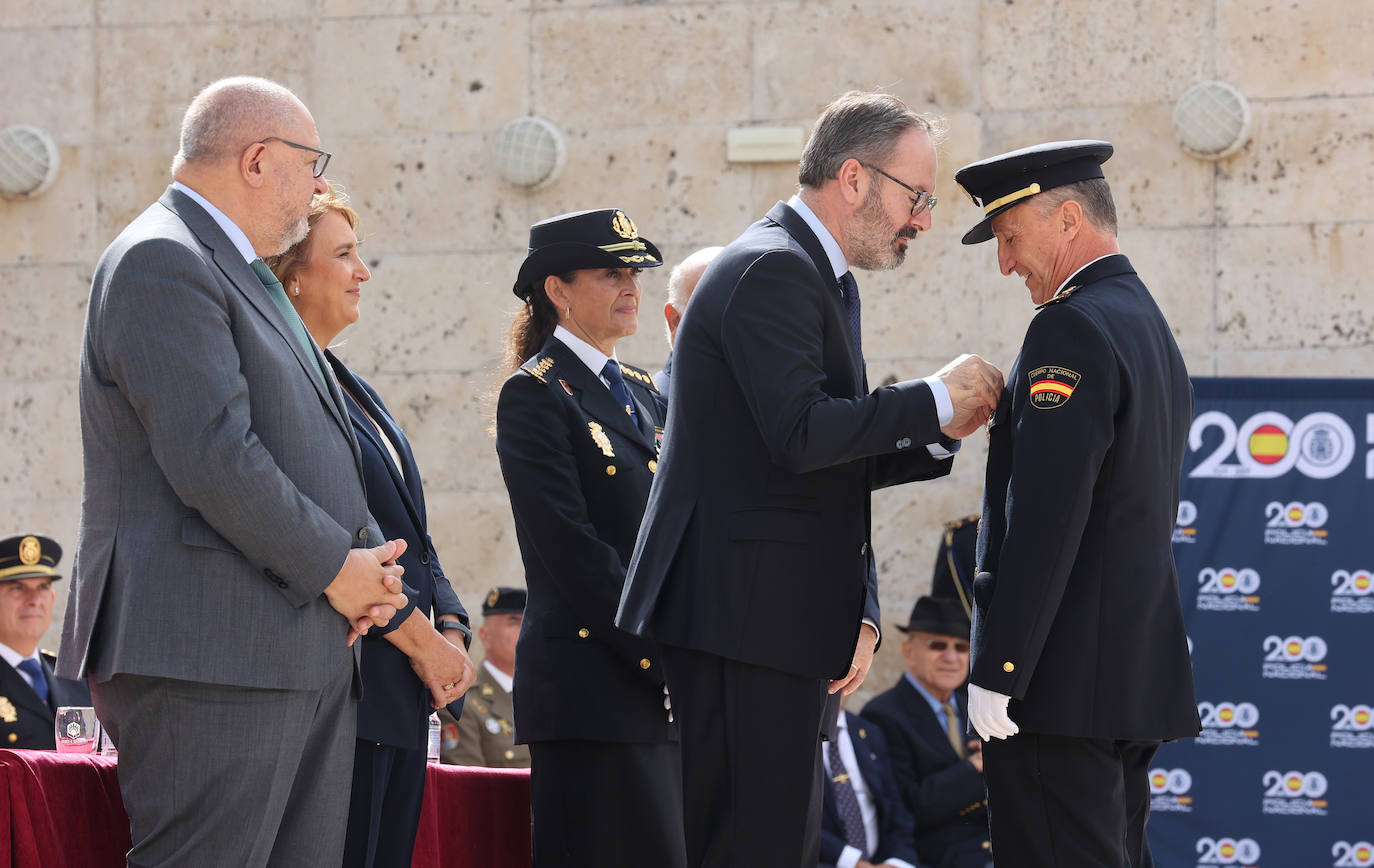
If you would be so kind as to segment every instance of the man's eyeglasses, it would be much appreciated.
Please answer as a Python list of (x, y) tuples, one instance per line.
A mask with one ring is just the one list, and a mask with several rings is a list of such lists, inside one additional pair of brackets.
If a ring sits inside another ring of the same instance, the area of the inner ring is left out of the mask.
[(864, 167), (874, 171), (897, 184), (914, 197), (911, 208), (911, 216), (915, 217), (927, 209), (933, 209), (937, 203), (937, 196), (926, 191), (918, 191), (876, 166), (860, 162)]
[(953, 643), (945, 639), (925, 639), (925, 644), (930, 650), (938, 653), (942, 653), (952, 644), (955, 652), (959, 654), (967, 654), (970, 650), (970, 643), (966, 641), (954, 641)]
[(278, 142), (294, 148), (317, 154), (313, 167), (313, 177), (320, 178), (324, 173), (331, 158), (332, 154), (313, 147), (297, 143), (277, 137), (269, 137), (256, 143), (265, 144), (269, 142)]

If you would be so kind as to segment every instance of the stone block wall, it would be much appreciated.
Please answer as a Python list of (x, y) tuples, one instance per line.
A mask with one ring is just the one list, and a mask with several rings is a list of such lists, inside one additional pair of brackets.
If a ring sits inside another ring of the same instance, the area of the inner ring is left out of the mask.
[[(52, 190), (32, 201), (0, 201), (0, 418), (4, 528), (49, 533), (74, 550), (81, 487), (75, 379), (88, 284), (101, 249), (164, 188), (182, 111), (199, 87), (225, 74), (258, 73), (290, 85), (313, 110), (335, 179), (348, 187), (362, 216), (371, 281), (363, 287), (363, 321), (343, 334), (342, 356), (380, 390), (413, 439), (426, 484), (433, 533), (447, 571), (473, 610), (489, 585), (522, 580), (509, 509), (486, 427), (504, 333), (516, 300), (509, 293), (531, 222), (569, 209), (623, 207), (672, 263), (697, 247), (726, 242), (795, 186), (795, 165), (727, 163), (726, 130), (752, 124), (809, 126), (821, 106), (846, 89), (882, 87), (949, 118), (934, 230), (916, 240), (903, 270), (865, 277), (865, 345), (872, 383), (927, 374), (961, 351), (1010, 365), (1032, 310), (1021, 282), (998, 275), (992, 245), (964, 248), (957, 240), (978, 213), (951, 181), (962, 163), (1041, 140), (1086, 137), (1112, 139), (1118, 151), (1106, 168), (1119, 203), (1122, 245), (1168, 315), (1193, 373), (1201, 375), (1367, 376), (1374, 367), (1374, 245), (1374, 52), (1374, 14), (1366, 4), (1112, 0), (969, 0), (823, 0), (694, 2), (603, 0), (192, 0), (157, 5), (135, 0), (0, 0), (0, 123), (42, 126), (60, 143), (62, 173)], [(980, 508), (984, 443), (970, 437), (949, 479), (875, 494), (875, 533), (889, 638), (870, 686), (884, 688), (901, 668), (892, 629), (926, 588), (942, 521)], [(1250, 98), (1255, 120), (1248, 145), (1220, 163), (1199, 161), (1180, 150), (1170, 123), (1174, 102), (1194, 82), (1226, 79)], [(533, 193), (507, 185), (493, 169), (492, 144), (504, 123), (527, 112), (548, 118), (566, 134), (568, 165), (559, 182)], [(621, 358), (655, 370), (666, 352), (660, 315), (667, 268), (646, 273), (640, 332), (620, 345)]]

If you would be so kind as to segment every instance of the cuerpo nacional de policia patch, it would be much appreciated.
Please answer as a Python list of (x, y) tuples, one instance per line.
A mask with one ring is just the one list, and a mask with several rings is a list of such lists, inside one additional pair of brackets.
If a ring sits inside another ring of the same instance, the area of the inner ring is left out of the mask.
[(1030, 402), (1035, 409), (1053, 409), (1064, 405), (1071, 398), (1081, 379), (1080, 374), (1067, 368), (1053, 365), (1046, 365), (1029, 372), (1028, 377), (1030, 384)]

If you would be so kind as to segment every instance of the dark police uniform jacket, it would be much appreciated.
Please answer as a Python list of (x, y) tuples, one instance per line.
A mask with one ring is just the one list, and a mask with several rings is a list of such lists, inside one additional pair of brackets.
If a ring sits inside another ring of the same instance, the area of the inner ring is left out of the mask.
[(49, 701), (45, 703), (17, 669), (0, 660), (0, 747), (16, 749), (55, 750), (54, 722), (56, 708), (64, 706), (92, 706), (89, 690), (84, 681), (75, 681), (57, 677), (52, 673), (56, 657), (46, 652), (40, 652), (40, 658), (49, 689)]
[(1167, 321), (1125, 256), (1116, 253), (1086, 266), (1068, 280), (1071, 287), (1034, 316), (991, 427), (984, 508), (978, 543), (971, 682), (1012, 697), (1009, 715), (1026, 732), (1089, 738), (1156, 740), (1196, 735), (1200, 730), (1171, 542), (1179, 495), (1179, 478), (1192, 412), (1192, 385)]
[[(396, 629), (417, 609), (427, 616), (439, 613), (456, 615), (466, 625), (467, 614), (445, 574), (427, 529), (427, 514), (421, 479), (409, 442), (376, 391), (329, 351), (324, 354), (349, 398), (345, 400), (362, 457), (368, 508), (385, 539), (405, 538), (408, 550), (397, 560), (404, 569), (403, 582), (407, 603), (384, 628), (373, 628), (360, 640), (363, 695), (357, 710), (357, 738), (404, 749), (421, 750), (426, 746), (431, 708), (429, 691), (410, 665), (408, 656), (385, 638), (385, 634)], [(400, 475), (379, 436), (388, 436), (401, 461)], [(462, 699), (448, 706), (455, 717), (461, 714)]]
[[(983, 868), (990, 859), (987, 804), (983, 775), (966, 760), (957, 755), (931, 706), (904, 674), (891, 689), (876, 696), (863, 708), (863, 716), (883, 731), (891, 757), (893, 772), (906, 807), (915, 819), (914, 839), (922, 862), (930, 868)], [(967, 726), (967, 708), (962, 689), (951, 695), (963, 731)]]
[(621, 370), (637, 409), (637, 424), (602, 382), (563, 342), (553, 337), (503, 384), (498, 401), (496, 446), (513, 513), (529, 593), (517, 649), (514, 692), (516, 742), (575, 740), (632, 743), (660, 743), (676, 739), (676, 727), (669, 723), (664, 706), (664, 678), (656, 642), (617, 630), (613, 622), (631, 552), (657, 466), (658, 442), (666, 408), (648, 373), (622, 364)]

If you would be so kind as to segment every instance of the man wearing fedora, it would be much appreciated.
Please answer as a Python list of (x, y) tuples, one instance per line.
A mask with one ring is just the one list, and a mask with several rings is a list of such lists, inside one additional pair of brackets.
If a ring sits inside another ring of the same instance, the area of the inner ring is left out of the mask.
[(970, 622), (958, 598), (925, 596), (918, 599), (907, 624), (897, 626), (906, 636), (900, 647), (907, 670), (893, 687), (871, 699), (861, 714), (881, 729), (889, 746), (898, 787), (914, 819), (917, 852), (927, 868), (983, 868), (991, 862), (981, 742), (967, 736), (967, 712), (963, 686), (969, 672)]
[(1194, 736), (1200, 731), (1171, 539), (1178, 505), (1181, 467), (1192, 417), (1192, 390), (1184, 362), (1165, 317), (1117, 244), (1115, 206), (1101, 165), (1114, 153), (1108, 141), (1082, 140), (1044, 144), (1003, 154), (961, 168), (955, 178), (983, 209), (982, 219), (962, 239), (968, 245), (996, 238), (999, 270), (1022, 278), (1037, 309), (990, 427), (984, 506), (977, 547), (969, 717), (983, 739), (992, 841), (998, 866), (1151, 866), (1145, 827), (1149, 809), (1148, 768), (1161, 741)]
[(443, 727), (441, 758), (447, 764), (502, 768), (527, 768), (531, 765), (528, 745), (514, 743), (512, 691), (517, 640), (522, 626), (527, 594), (525, 589), (514, 587), (492, 587), (482, 605), (483, 622), (476, 632), (485, 652), (474, 683), (465, 696), (464, 714), (456, 720), (446, 708), (438, 711)]
[(91, 705), (89, 690), (85, 684), (54, 676), (55, 656), (38, 650), (38, 643), (50, 625), (55, 594), (51, 583), (64, 577), (55, 570), (63, 554), (60, 546), (50, 538), (34, 535), (19, 535), (0, 540), (0, 655), (7, 665), (0, 666), (0, 748), (55, 749), (54, 720), (56, 707)]

